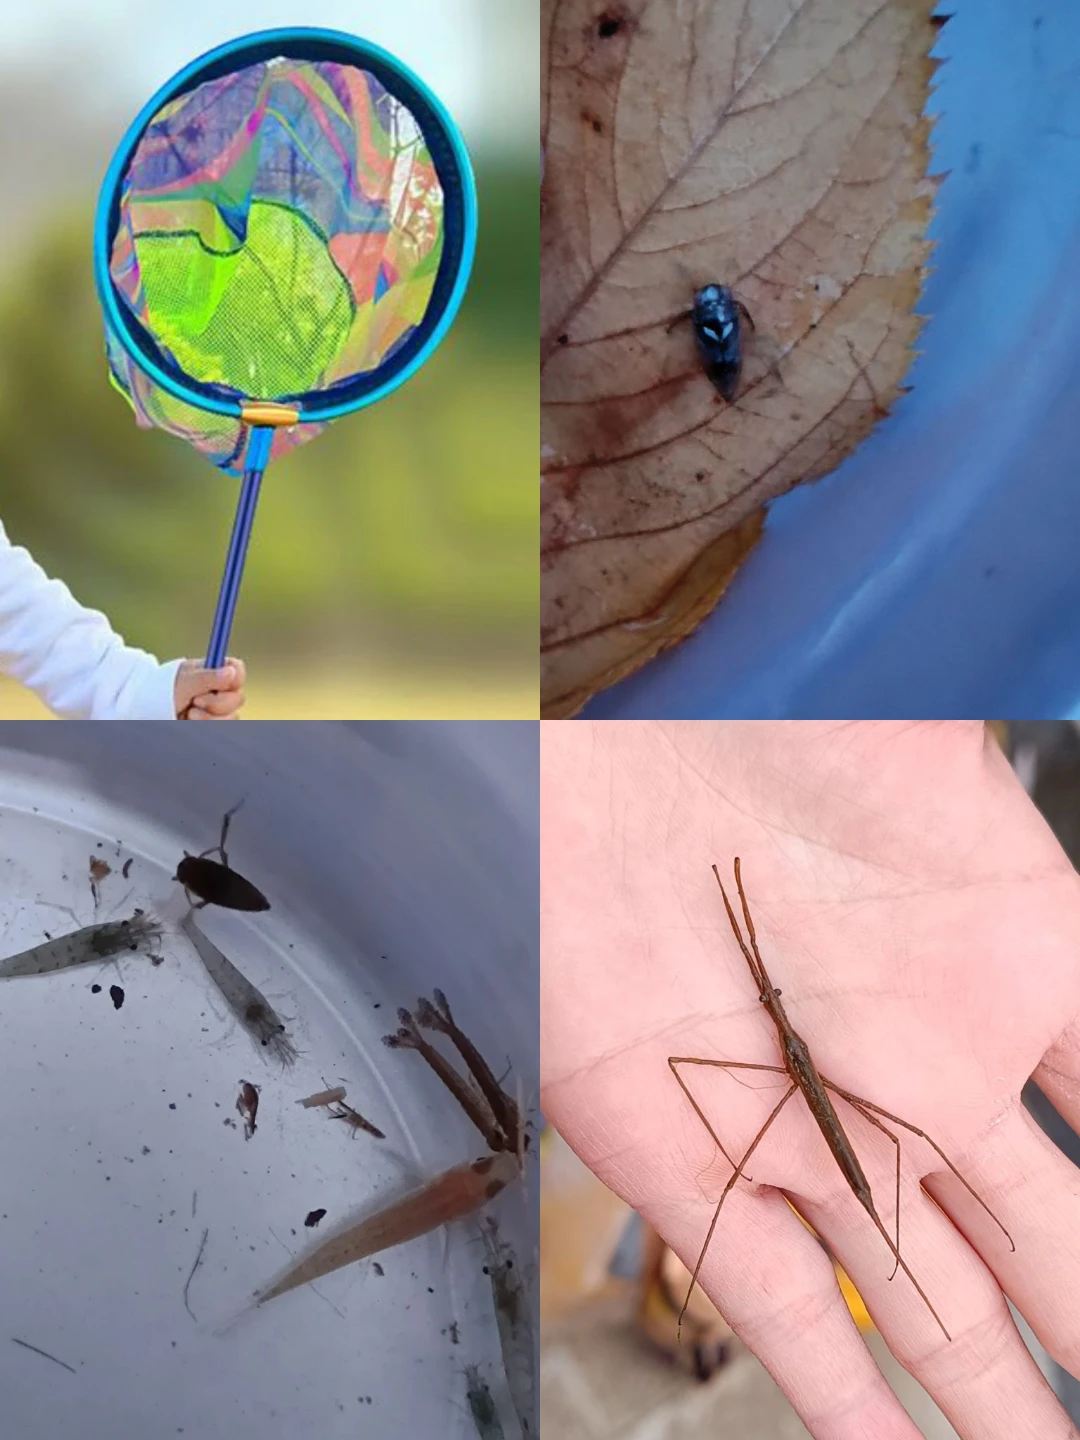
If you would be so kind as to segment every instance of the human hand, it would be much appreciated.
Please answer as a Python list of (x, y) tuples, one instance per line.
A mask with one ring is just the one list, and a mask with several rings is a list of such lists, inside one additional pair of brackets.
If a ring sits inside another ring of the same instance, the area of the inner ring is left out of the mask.
[(242, 660), (229, 657), (221, 669), (207, 669), (201, 660), (189, 659), (183, 660), (177, 672), (174, 692), (177, 718), (196, 720), (219, 719), (236, 719), (245, 699), (246, 666)]
[[(774, 1376), (815, 1437), (913, 1440), (918, 1434), (860, 1340), (827, 1258), (784, 1200), (789, 1196), (852, 1277), (891, 1350), (928, 1390), (965, 1440), (1076, 1435), (1022, 1341), (1003, 1299), (1007, 1295), (1060, 1365), (1080, 1372), (1080, 1177), (1022, 1109), (1019, 1092), (1030, 1074), (1073, 1126), (1080, 1128), (1080, 881), (998, 750), (978, 723), (618, 724), (542, 726), (542, 1101), (545, 1114), (598, 1175), (643, 1214), (693, 1269), (730, 1170), (666, 1065), (673, 1054), (780, 1065), (777, 1037), (732, 934), (710, 866), (715, 860), (726, 885), (737, 854), (763, 959), (791, 1020), (824, 1076), (929, 1133), (1010, 1232), (1017, 1250), (924, 1141), (891, 1124), (901, 1141), (900, 1251), (953, 1336), (949, 1344), (907, 1278), (893, 1272), (890, 1250), (846, 1184), (800, 1094), (784, 1107), (726, 1201), (699, 1277), (706, 1291)], [(728, 1152), (741, 1157), (783, 1093), (786, 1076), (692, 1066), (681, 1070)], [(868, 1178), (886, 1231), (895, 1234), (895, 1146), (840, 1100), (836, 1110)]]

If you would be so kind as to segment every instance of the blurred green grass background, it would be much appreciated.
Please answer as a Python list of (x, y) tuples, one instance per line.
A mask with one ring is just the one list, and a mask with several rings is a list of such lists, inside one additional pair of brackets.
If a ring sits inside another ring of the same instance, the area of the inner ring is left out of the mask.
[[(248, 718), (378, 716), (533, 716), (537, 714), (538, 534), (538, 162), (535, 150), (473, 147), (480, 201), (480, 242), (470, 290), (451, 332), (429, 363), (391, 398), (331, 426), (324, 434), (271, 467), (264, 484), (231, 649), (249, 664)], [(85, 604), (101, 609), (127, 640), (167, 658), (204, 652), (239, 485), (172, 436), (139, 430), (126, 403), (108, 383), (91, 259), (93, 192), (119, 132), (113, 124), (101, 149), (100, 170), (86, 174), (85, 194), (43, 207), (30, 238), (0, 256), (0, 511), (11, 541), (24, 545)], [(0, 686), (0, 717), (44, 713), (40, 704), (8, 683)]]

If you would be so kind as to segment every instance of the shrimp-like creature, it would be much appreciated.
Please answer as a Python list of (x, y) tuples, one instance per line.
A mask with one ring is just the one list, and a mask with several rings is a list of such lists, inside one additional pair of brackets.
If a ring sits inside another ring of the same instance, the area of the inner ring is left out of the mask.
[(522, 1275), (511, 1248), (499, 1240), (496, 1221), (491, 1218), (481, 1231), (487, 1252), (486, 1270), (490, 1280), (507, 1383), (524, 1437), (537, 1435), (535, 1353), (531, 1311)]
[(466, 1397), (471, 1417), (481, 1440), (505, 1440), (505, 1433), (490, 1389), (478, 1366), (470, 1365), (465, 1370), (467, 1388)]
[(0, 979), (27, 977), (54, 973), (107, 960), (128, 951), (134, 952), (159, 940), (162, 933), (161, 924), (153, 917), (136, 908), (131, 918), (83, 927), (0, 961)]
[(294, 1064), (298, 1053), (282, 1021), (266, 998), (206, 936), (194, 921), (193, 915), (190, 911), (180, 923), (180, 927), (192, 942), (205, 967), (233, 1014), (254, 1042), (272, 1054), (287, 1069)]

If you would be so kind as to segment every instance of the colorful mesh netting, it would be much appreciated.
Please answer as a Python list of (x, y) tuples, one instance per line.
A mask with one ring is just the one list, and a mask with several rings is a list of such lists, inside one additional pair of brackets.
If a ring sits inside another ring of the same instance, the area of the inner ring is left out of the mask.
[[(364, 68), (334, 61), (278, 58), (251, 64), (203, 84), (164, 105), (145, 129), (123, 177), (108, 269), (115, 291), (157, 358), (219, 396), (251, 400), (291, 400), (341, 387), (388, 364), (421, 322), (434, 291), (444, 239), (444, 193), (423, 133), (409, 109)], [(139, 424), (161, 427), (186, 439), (220, 465), (229, 466), (243, 448), (245, 427), (234, 417), (213, 414), (178, 399), (154, 383), (115, 335), (107, 335), (111, 376), (133, 405)], [(319, 424), (301, 424), (275, 433), (274, 456), (317, 433)]]

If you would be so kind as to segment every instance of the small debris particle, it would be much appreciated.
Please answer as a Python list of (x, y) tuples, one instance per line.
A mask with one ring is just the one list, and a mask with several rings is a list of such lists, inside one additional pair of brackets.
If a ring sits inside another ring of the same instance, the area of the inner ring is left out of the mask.
[(38, 1347), (16, 1337), (11, 1337), (12, 1342), (39, 1355), (49, 1359), (74, 1374), (78, 1372), (70, 1365)]
[(170, 1102), (168, 1108), (175, 1111), (177, 1107), (176, 1106), (175, 1102)]
[(150, 1147), (143, 1145), (141, 1151), (144, 1156), (151, 1153)]
[(109, 991), (115, 1009), (118, 1010), (122, 1007), (125, 999), (125, 992), (120, 986), (112, 985)]
[(325, 1208), (319, 1208), (309, 1212), (304, 1223), (307, 1228), (315, 1228), (325, 1216), (327, 1212)]
[(433, 1294), (435, 1293), (434, 1288), (429, 1286), (428, 1288), (427, 1286), (428, 1292), (429, 1294)]
[(151, 955), (150, 957), (152, 966), (156, 967), (161, 965), (164, 961), (164, 955)]
[(111, 873), (111, 868), (107, 862), (100, 858), (95, 856), (91, 856), (89, 862), (90, 875), (93, 882), (101, 881)]
[(95, 994), (100, 993), (102, 988), (100, 984), (95, 983), (91, 987), (91, 993)]
[(458, 1322), (454, 1320), (447, 1329), (452, 1343), (457, 1346), (460, 1342)]
[(329, 1105), (344, 1100), (346, 1093), (345, 1086), (336, 1086), (338, 1087), (324, 1089), (295, 1102), (305, 1108), (310, 1108)]
[(209, 1232), (207, 1227), (204, 1231), (197, 1255), (184, 1287), (183, 1296), (184, 1305), (193, 1320), (197, 1319), (191, 1310), (188, 1297), (189, 1289), (193, 1278), (201, 1262)]
[(133, 861), (133, 857), (129, 857), (122, 868), (122, 876), (126, 879), (128, 878)]
[(374, 1260), (373, 1265), (374, 1272), (378, 1277), (383, 1277), (385, 1273), (382, 1265), (378, 1262)]

